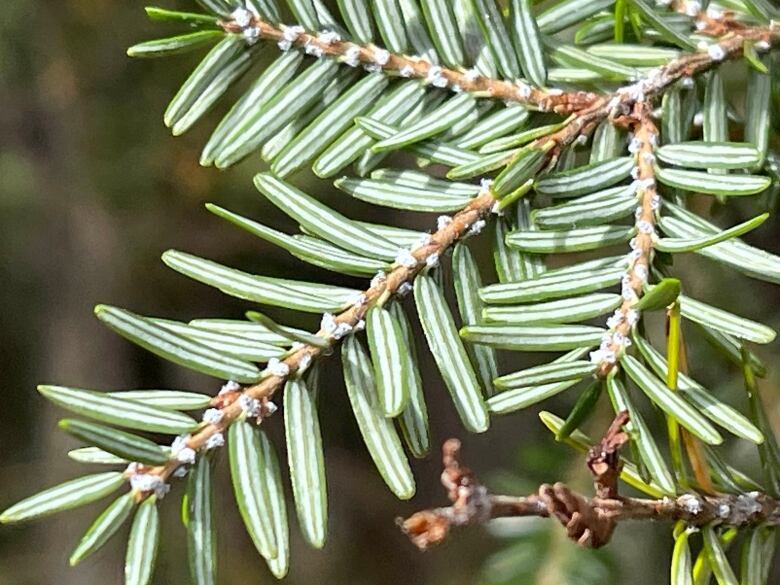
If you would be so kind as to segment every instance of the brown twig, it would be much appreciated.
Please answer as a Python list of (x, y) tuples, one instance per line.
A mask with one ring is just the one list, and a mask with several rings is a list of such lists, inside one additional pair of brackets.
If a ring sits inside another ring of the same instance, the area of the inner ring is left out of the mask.
[(598, 493), (593, 499), (578, 493), (562, 483), (542, 484), (536, 493), (526, 496), (492, 495), (459, 460), (460, 442), (452, 438), (444, 444), (442, 482), (452, 503), (450, 506), (417, 512), (408, 518), (398, 520), (398, 524), (416, 546), (424, 550), (443, 542), (452, 529), (484, 523), (496, 518), (525, 517), (555, 518), (565, 528), (570, 539), (585, 547), (597, 548), (608, 544), (618, 523), (628, 520), (684, 521), (688, 525), (697, 527), (713, 523), (729, 526), (780, 525), (780, 501), (756, 492), (747, 494), (703, 496), (696, 494), (685, 494), (675, 498), (665, 498), (658, 500), (622, 497), (617, 494), (617, 478), (620, 466), (617, 451), (627, 438), (620, 429), (628, 420), (626, 413), (620, 413), (601, 442), (590, 451), (587, 462), (593, 473)]
[(568, 92), (552, 89), (537, 88), (524, 83), (494, 79), (480, 74), (474, 70), (461, 71), (435, 65), (421, 58), (394, 54), (374, 45), (362, 45), (342, 40), (331, 32), (318, 33), (304, 30), (300, 27), (276, 26), (251, 13), (243, 14), (244, 21), (229, 20), (222, 22), (222, 27), (229, 32), (246, 34), (250, 32), (251, 36), (279, 43), (286, 50), (293, 47), (303, 48), (307, 53), (317, 56), (328, 56), (339, 59), (353, 66), (361, 66), (408, 78), (423, 79), (438, 87), (486, 95), (496, 99), (521, 103), (543, 110), (564, 114), (579, 110), (593, 102), (597, 96), (593, 93), (580, 91)]

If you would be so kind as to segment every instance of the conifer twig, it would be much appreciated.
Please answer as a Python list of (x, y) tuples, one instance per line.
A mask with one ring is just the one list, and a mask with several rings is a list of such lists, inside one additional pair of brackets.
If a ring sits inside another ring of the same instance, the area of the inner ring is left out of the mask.
[[(752, 27), (740, 29), (714, 44), (718, 49), (684, 55), (666, 65), (650, 70), (645, 77), (612, 93), (580, 99), (553, 92), (565, 104), (577, 104), (569, 122), (561, 130), (537, 140), (535, 146), (553, 145), (547, 152), (549, 167), (565, 148), (583, 136), (588, 137), (600, 122), (608, 120), (615, 124), (632, 128), (638, 141), (638, 180), (643, 186), (641, 221), (650, 222), (650, 231), (636, 236), (641, 254), (636, 260), (633, 272), (629, 275), (630, 287), (637, 296), (641, 295), (641, 277), (636, 271), (636, 266), (647, 266), (652, 247), (652, 216), (657, 194), (653, 177), (652, 152), (656, 131), (650, 115), (652, 101), (675, 83), (718, 66), (724, 61), (741, 56), (745, 43), (780, 46), (780, 28), (773, 23), (770, 27)], [(317, 335), (336, 343), (344, 335), (360, 327), (367, 311), (377, 299), (407, 291), (417, 274), (429, 265), (430, 259), (437, 260), (459, 239), (479, 232), (496, 206), (497, 200), (489, 188), (485, 188), (469, 205), (451, 217), (440, 216), (438, 229), (380, 278), (376, 278), (355, 304), (323, 324)], [(290, 353), (257, 384), (243, 388), (239, 387), (216, 398), (212, 404), (218, 411), (213, 421), (207, 422), (186, 440), (186, 448), (197, 451), (220, 442), (222, 432), (244, 414), (247, 401), (257, 401), (258, 423), (275, 409), (266, 407), (268, 402), (290, 377), (305, 370), (311, 362), (327, 353), (323, 347), (305, 343)], [(235, 32), (257, 29), (259, 37), (304, 46), (313, 54), (347, 58), (350, 47), (357, 47), (358, 63), (376, 63), (376, 47), (364, 47), (295, 29), (294, 34), (284, 32), (296, 27), (274, 27), (250, 13), (245, 22), (231, 21), (223, 22), (224, 29)], [(388, 54), (381, 68), (399, 70), (413, 60), (420, 76), (430, 80), (428, 74), (433, 66), (421, 60)], [(173, 457), (166, 465), (157, 467), (140, 466), (137, 471), (128, 471), (126, 475), (143, 474), (165, 481), (183, 464)], [(513, 99), (518, 96), (500, 81), (482, 77), (477, 83), (486, 85), (462, 85), (463, 90), (483, 91), (491, 84), (510, 92), (508, 97), (500, 90), (489, 92), (494, 98)], [(605, 360), (599, 372), (605, 376), (615, 364)], [(467, 81), (462, 73), (452, 71), (452, 82)], [(619, 310), (625, 309), (628, 324), (630, 306), (625, 304)], [(139, 498), (147, 497), (150, 491), (140, 492)], [(613, 331), (608, 347), (616, 341)], [(618, 330), (626, 338), (623, 323)], [(542, 95), (531, 92), (531, 96), (538, 96), (540, 106)]]
[(619, 428), (629, 420), (624, 412), (619, 413), (603, 440), (590, 450), (587, 462), (594, 476), (597, 495), (591, 498), (576, 492), (563, 483), (542, 484), (536, 493), (525, 496), (498, 495), (490, 493), (478, 480), (470, 469), (462, 465), (459, 457), (460, 441), (452, 438), (443, 444), (443, 471), (441, 479), (451, 502), (450, 506), (417, 512), (408, 518), (398, 520), (398, 524), (416, 546), (424, 550), (443, 542), (452, 529), (484, 523), (496, 518), (527, 517), (554, 518), (564, 526), (570, 539), (585, 547), (598, 548), (608, 543), (617, 524), (626, 520), (683, 521), (689, 526), (700, 527), (711, 523), (728, 526), (780, 525), (780, 501), (757, 492), (747, 494), (704, 496), (686, 493), (675, 498), (650, 499), (623, 497), (617, 494), (617, 477), (621, 467), (616, 453), (628, 438)]

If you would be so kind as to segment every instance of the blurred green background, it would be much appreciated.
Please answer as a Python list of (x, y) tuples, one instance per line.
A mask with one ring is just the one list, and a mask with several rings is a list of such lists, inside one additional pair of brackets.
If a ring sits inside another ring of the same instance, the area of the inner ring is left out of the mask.
[[(239, 317), (249, 307), (165, 269), (158, 257), (167, 248), (179, 248), (249, 270), (333, 280), (236, 230), (205, 212), (207, 200), (287, 228), (293, 225), (263, 202), (251, 185), (251, 175), (263, 166), (256, 158), (226, 173), (198, 167), (198, 152), (216, 118), (210, 118), (185, 137), (173, 139), (160, 122), (163, 109), (198, 57), (192, 55), (161, 61), (132, 61), (125, 56), (126, 47), (166, 31), (145, 19), (141, 3), (100, 0), (5, 1), (0, 9), (0, 351), (3, 376), (0, 421), (0, 508), (44, 487), (77, 475), (80, 469), (64, 455), (75, 444), (56, 430), (57, 411), (35, 392), (36, 383), (49, 382), (88, 388), (182, 388), (214, 393), (219, 383), (164, 363), (114, 336), (92, 317), (91, 307), (103, 301), (147, 314), (182, 319), (198, 317)], [(329, 541), (324, 551), (307, 549), (293, 525), (291, 584), (586, 584), (590, 583), (647, 585), (667, 582), (671, 532), (664, 526), (621, 525), (608, 552), (577, 551), (552, 524), (535, 521), (505, 522), (490, 531), (477, 528), (457, 534), (442, 548), (422, 555), (409, 544), (393, 523), (397, 516), (444, 503), (438, 453), (414, 464), (419, 492), (411, 502), (399, 502), (385, 489), (361, 443), (344, 394), (336, 359), (325, 370), (321, 415), (325, 436), (331, 515)], [(465, 437), (429, 357), (421, 352), (435, 446), (451, 435), (464, 439), (466, 460), (493, 488), (526, 492), (542, 481), (564, 480), (589, 491), (587, 474), (580, 457), (552, 441), (533, 409), (495, 421), (489, 434)], [(73, 570), (67, 567), (67, 556), (100, 506), (20, 527), (0, 527), (0, 585), (121, 584), (124, 538), (116, 538), (100, 553)], [(754, 282), (696, 258), (680, 267), (686, 287), (695, 294), (779, 327), (778, 288)], [(274, 581), (249, 542), (235, 510), (225, 472), (220, 474), (218, 490), (221, 583), (270, 583)], [(178, 520), (180, 484), (163, 503), (164, 531), (155, 584), (188, 584), (183, 530)], [(695, 375), (716, 393), (743, 409), (747, 407), (736, 371), (723, 367), (699, 342), (691, 357)], [(353, 215), (428, 229), (431, 217), (396, 216), (338, 198), (329, 185), (304, 176), (295, 181)], [(749, 445), (734, 442), (723, 453), (753, 472), (757, 457)], [(774, 424), (780, 420), (776, 372), (761, 384)], [(750, 239), (778, 253), (776, 219)], [(543, 405), (563, 417), (577, 395), (570, 392)], [(596, 436), (611, 418), (605, 400), (590, 431)], [(720, 213), (726, 223), (746, 217), (756, 209), (747, 207)], [(284, 449), (280, 417), (267, 422), (279, 448)], [(760, 351), (771, 366), (778, 356), (777, 344)], [(194, 8), (191, 2), (172, 2), (165, 7)], [(506, 361), (505, 371), (526, 364)], [(311, 317), (294, 323), (313, 328)]]

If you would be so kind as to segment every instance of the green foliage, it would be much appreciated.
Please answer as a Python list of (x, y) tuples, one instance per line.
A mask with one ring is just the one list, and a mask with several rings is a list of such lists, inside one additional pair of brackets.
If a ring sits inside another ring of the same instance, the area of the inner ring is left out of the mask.
[[(194, 128), (236, 86), (245, 88), (206, 140), (199, 163), (223, 169), (261, 156), (269, 168), (254, 176), (255, 189), (297, 225), (300, 233), (286, 233), (210, 203), (207, 210), (304, 262), (343, 277), (374, 277), (366, 289), (253, 274), (179, 251), (165, 251), (162, 261), (178, 272), (244, 301), (322, 317), (317, 333), (287, 327), (254, 310), (243, 320), (205, 319), (182, 324), (100, 304), (95, 313), (104, 324), (132, 342), (179, 366), (227, 382), (215, 398), (176, 390), (96, 391), (41, 385), (40, 394), (70, 412), (98, 421), (62, 420), (60, 427), (87, 445), (68, 454), (75, 461), (128, 466), (127, 471), (89, 475), (52, 488), (6, 509), (0, 521), (18, 522), (94, 502), (129, 481), (130, 491), (110, 504), (89, 529), (70, 558), (74, 565), (101, 547), (133, 514), (125, 570), (126, 584), (145, 585), (152, 579), (160, 530), (157, 508), (172, 476), (189, 471), (183, 510), (193, 583), (217, 583), (212, 451), (227, 441), (236, 504), (254, 545), (280, 579), (289, 569), (290, 547), (283, 473), (270, 437), (258, 425), (274, 412), (274, 392), (282, 392), (288, 465), (299, 525), (307, 542), (318, 549), (327, 539), (328, 512), (324, 448), (319, 424), (318, 369), (310, 363), (339, 349), (346, 391), (366, 448), (389, 489), (402, 500), (413, 497), (416, 487), (404, 445), (414, 457), (423, 457), (432, 445), (413, 329), (402, 297), (411, 291), (424, 339), (465, 429), (477, 433), (488, 431), (491, 416), (515, 412), (573, 388), (581, 388), (568, 416), (540, 415), (557, 440), (583, 451), (594, 443), (578, 429), (598, 411), (601, 394), (607, 394), (615, 412), (628, 411), (631, 458), (625, 458), (621, 478), (630, 486), (656, 499), (694, 489), (683, 466), (705, 466), (719, 490), (737, 492), (759, 484), (724, 462), (715, 447), (727, 440), (716, 426), (759, 446), (769, 492), (779, 489), (780, 453), (757, 396), (755, 377), (766, 370), (745, 344), (773, 342), (772, 328), (683, 294), (691, 285), (674, 276), (676, 255), (692, 252), (766, 283), (780, 283), (780, 257), (738, 239), (765, 224), (780, 177), (773, 105), (780, 99), (776, 58), (763, 55), (780, 42), (770, 22), (778, 13), (766, 0), (724, 1), (744, 25), (721, 39), (702, 34), (689, 16), (644, 0), (564, 0), (540, 5), (527, 0), (338, 0), (333, 11), (321, 0), (201, 0), (205, 14), (146, 8), (150, 19), (180, 25), (184, 33), (131, 46), (129, 56), (160, 57), (211, 47), (173, 97), (163, 117), (175, 136)], [(751, 408), (750, 417), (725, 403), (687, 375), (676, 348), (665, 357), (646, 339), (644, 314), (669, 307), (744, 371)], [(296, 173), (310, 169), (322, 180), (343, 174), (333, 184), (348, 196), (372, 205), (415, 213), (441, 213), (433, 235), (395, 225), (370, 224), (337, 211), (294, 185)], [(704, 526), (703, 551), (695, 562), (689, 545), (693, 534), (683, 526), (674, 529), (672, 583), (705, 583), (711, 571), (721, 585), (738, 583), (725, 550), (735, 530)], [(536, 574), (549, 537), (533, 529), (488, 563), (485, 582), (502, 583)], [(668, 466), (662, 444), (637, 404), (647, 399), (668, 422), (706, 444), (704, 460)], [(742, 583), (756, 585), (767, 580), (772, 530), (752, 526), (743, 546)], [(752, 218), (726, 230), (700, 216), (702, 194), (726, 204), (735, 196), (753, 204)], [(560, 569), (559, 582), (604, 583), (611, 570), (603, 559), (577, 552)], [(719, 61), (742, 57), (747, 90), (743, 116), (724, 88)], [(506, 373), (502, 352), (565, 352), (533, 367)], [(169, 447), (116, 427), (142, 432), (180, 435)], [(479, 246), (489, 249), (495, 270), (483, 270)], [(208, 407), (200, 423), (183, 413)], [(660, 137), (650, 115), (660, 116)]]

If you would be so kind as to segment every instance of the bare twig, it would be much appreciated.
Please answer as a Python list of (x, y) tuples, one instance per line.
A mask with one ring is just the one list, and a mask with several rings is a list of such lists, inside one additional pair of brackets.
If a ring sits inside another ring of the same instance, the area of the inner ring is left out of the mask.
[(759, 493), (705, 496), (690, 494), (657, 500), (622, 497), (617, 494), (617, 477), (620, 471), (617, 451), (627, 438), (619, 428), (628, 421), (627, 413), (620, 413), (601, 442), (590, 451), (587, 462), (593, 473), (597, 488), (597, 497), (590, 498), (574, 491), (563, 483), (542, 484), (536, 493), (526, 496), (492, 495), (458, 459), (460, 442), (452, 438), (444, 444), (442, 482), (452, 502), (450, 506), (417, 512), (408, 518), (398, 520), (398, 524), (416, 546), (424, 550), (443, 542), (453, 528), (485, 523), (495, 518), (524, 517), (555, 518), (566, 530), (569, 538), (585, 547), (598, 548), (608, 543), (618, 523), (628, 520), (682, 521), (693, 527), (714, 523), (728, 526), (765, 525), (780, 525), (780, 501)]

